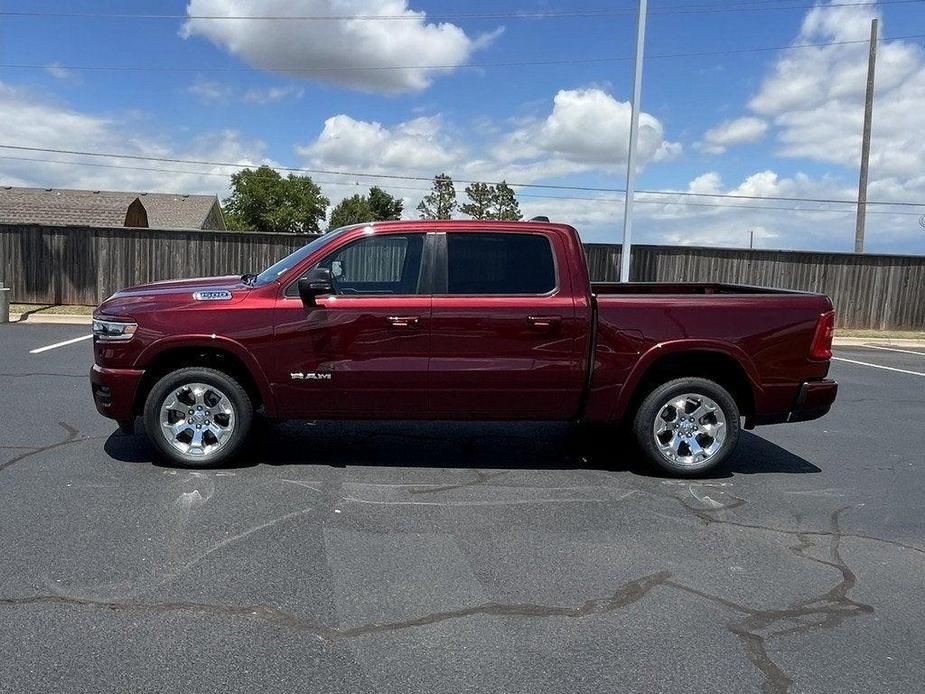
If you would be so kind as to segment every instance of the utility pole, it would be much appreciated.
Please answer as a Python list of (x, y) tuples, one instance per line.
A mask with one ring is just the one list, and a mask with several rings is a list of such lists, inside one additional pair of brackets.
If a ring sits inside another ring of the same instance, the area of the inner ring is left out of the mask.
[(749, 248), (752, 249), (754, 248), (754, 230), (749, 230)]
[(873, 107), (877, 45), (878, 19), (874, 17), (871, 21), (871, 30), (869, 52), (868, 72), (866, 88), (865, 106), (858, 195), (855, 244), (855, 253), (863, 253), (866, 218), (866, 208), (868, 181), (868, 171)]
[(641, 99), (641, 93), (647, 7), (647, 0), (639, 0), (633, 100), (631, 106), (631, 118), (629, 138), (624, 217), (620, 281), (625, 283), (630, 281), (630, 273), (634, 192), (636, 169), (635, 163), (638, 137), (638, 128)]

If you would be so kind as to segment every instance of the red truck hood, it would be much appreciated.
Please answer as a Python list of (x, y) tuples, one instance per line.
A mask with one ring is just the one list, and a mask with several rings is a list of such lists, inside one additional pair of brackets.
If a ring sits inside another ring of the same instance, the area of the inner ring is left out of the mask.
[(130, 316), (137, 311), (171, 307), (177, 308), (201, 302), (193, 297), (194, 292), (212, 290), (219, 291), (223, 290), (231, 292), (231, 298), (215, 302), (216, 305), (226, 305), (240, 301), (248, 294), (252, 287), (244, 283), (239, 275), (163, 281), (121, 289), (101, 304), (95, 311), (95, 315), (116, 316)]
[(240, 274), (225, 276), (162, 281), (125, 288), (114, 294), (112, 298), (144, 294), (149, 296), (187, 292), (192, 292), (209, 289), (224, 290), (247, 290), (251, 288), (242, 282)]

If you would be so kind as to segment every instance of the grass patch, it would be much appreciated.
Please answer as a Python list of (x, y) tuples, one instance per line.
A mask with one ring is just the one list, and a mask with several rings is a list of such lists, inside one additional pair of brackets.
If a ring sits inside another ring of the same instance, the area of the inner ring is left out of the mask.
[(888, 331), (866, 330), (836, 329), (836, 337), (876, 338), (885, 339), (920, 339), (925, 340), (925, 331)]
[(91, 306), (75, 305), (52, 305), (30, 304), (10, 304), (10, 312), (16, 314), (44, 314), (67, 315), (91, 315), (95, 307)]

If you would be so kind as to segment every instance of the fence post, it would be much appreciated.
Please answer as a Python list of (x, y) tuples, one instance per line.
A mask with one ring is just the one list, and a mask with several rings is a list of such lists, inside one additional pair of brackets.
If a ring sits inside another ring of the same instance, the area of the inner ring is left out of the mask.
[(0, 324), (5, 324), (10, 322), (10, 297), (11, 289), (2, 287), (4, 282), (0, 281)]

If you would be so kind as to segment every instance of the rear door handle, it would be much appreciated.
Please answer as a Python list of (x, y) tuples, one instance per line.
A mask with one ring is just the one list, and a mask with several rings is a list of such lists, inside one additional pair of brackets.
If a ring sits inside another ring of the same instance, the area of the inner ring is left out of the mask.
[(390, 325), (394, 327), (404, 328), (417, 327), (420, 322), (420, 316), (389, 316), (387, 319)]
[(539, 329), (552, 329), (559, 326), (561, 319), (559, 316), (528, 316), (528, 323), (533, 327)]

